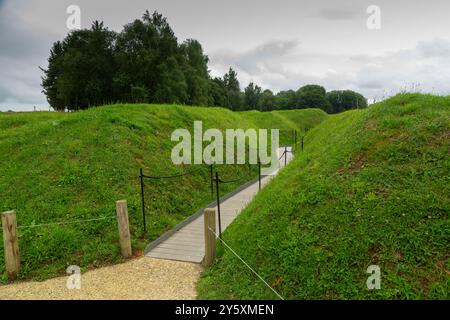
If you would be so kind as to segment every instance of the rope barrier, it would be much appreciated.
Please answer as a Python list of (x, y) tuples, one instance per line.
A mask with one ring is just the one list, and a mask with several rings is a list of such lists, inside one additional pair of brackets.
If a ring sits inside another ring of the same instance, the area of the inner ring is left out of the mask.
[(43, 224), (30, 225), (18, 226), (17, 229), (33, 228), (38, 227), (43, 227), (55, 225), (61, 225), (74, 224), (87, 222), (94, 221), (98, 221), (103, 220), (116, 218), (116, 216), (108, 216), (110, 217), (105, 217), (89, 219), (81, 220), (77, 220), (65, 222), (59, 222)]
[(215, 235), (218, 240), (222, 242), (224, 246), (228, 248), (247, 268), (261, 280), (264, 284), (282, 300), (284, 300), (284, 298), (272, 287), (268, 284), (266, 280), (253, 269), (248, 263), (231, 248), (221, 237), (217, 235), (215, 231), (209, 227), (207, 228)]
[(157, 179), (167, 179), (180, 177), (189, 175), (200, 171), (206, 168), (207, 167), (202, 167), (200, 168), (186, 172), (180, 174), (165, 176), (152, 176), (142, 175), (143, 178), (159, 180)]
[[(248, 175), (243, 175), (245, 176), (242, 176), (236, 179), (230, 180), (225, 180), (219, 179), (219, 182), (222, 183), (232, 183), (240, 181), (248, 177)], [(249, 167), (247, 167), (247, 174), (251, 173), (251, 171)]]

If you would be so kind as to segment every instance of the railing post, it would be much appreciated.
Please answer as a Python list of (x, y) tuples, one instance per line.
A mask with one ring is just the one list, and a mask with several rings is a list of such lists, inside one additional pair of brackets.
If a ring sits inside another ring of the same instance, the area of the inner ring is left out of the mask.
[(140, 176), (141, 194), (142, 213), (143, 221), (143, 227), (144, 235), (148, 234), (147, 233), (146, 218), (145, 211), (145, 207), (144, 188), (144, 179), (143, 170), (144, 169), (140, 168)]
[(216, 190), (217, 204), (218, 216), (219, 232), (219, 236), (220, 238), (222, 233), (221, 220), (220, 201), (219, 186), (219, 176), (217, 170), (216, 173)]
[(294, 146), (295, 144), (295, 129), (292, 129), (292, 137), (291, 135), (292, 140), (291, 141)]
[(285, 146), (284, 155), (284, 161), (285, 159), (284, 164), (286, 167), (287, 163), (287, 146)]
[(258, 171), (259, 187), (259, 191), (261, 191), (261, 163), (259, 157), (258, 158)]
[(216, 255), (216, 223), (215, 210), (211, 208), (204, 209), (204, 225), (205, 247), (205, 254), (203, 262), (203, 266), (207, 267), (214, 263)]
[(7, 273), (9, 279), (12, 280), (16, 279), (19, 271), (20, 264), (19, 253), (19, 249), (17, 235), (17, 228), (16, 211), (9, 211), (1, 214), (1, 216), (3, 231), (4, 253), (5, 257), (5, 265)]
[(297, 149), (297, 131), (295, 128), (294, 135), (294, 139), (295, 153)]
[(127, 258), (131, 257), (132, 253), (131, 242), (131, 238), (129, 228), (129, 222), (127, 204), (127, 200), (121, 200), (116, 202), (116, 209), (118, 225), (120, 246), (121, 248), (121, 253), (123, 257)]

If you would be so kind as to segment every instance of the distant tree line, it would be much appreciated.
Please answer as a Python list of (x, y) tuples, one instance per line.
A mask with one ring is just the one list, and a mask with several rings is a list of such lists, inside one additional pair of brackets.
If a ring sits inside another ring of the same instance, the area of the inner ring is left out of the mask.
[(55, 42), (50, 51), (47, 69), (43, 69), (42, 87), (52, 108), (59, 111), (84, 109), (94, 106), (119, 102), (126, 103), (172, 103), (176, 104), (226, 107), (235, 110), (249, 110), (254, 109), (264, 111), (279, 109), (320, 108), (330, 113), (335, 113), (350, 109), (367, 107), (367, 100), (361, 95), (352, 91), (332, 91), (327, 93), (323, 87), (316, 85), (307, 85), (297, 90), (282, 91), (276, 94), (251, 82), (242, 93), (236, 72), (232, 68), (222, 77), (211, 78), (208, 69), (208, 57), (204, 54), (201, 44), (196, 40), (190, 39), (179, 44), (166, 18), (157, 12), (151, 14), (147, 11), (142, 18), (126, 25), (120, 33), (111, 31), (101, 22), (95, 21), (90, 29), (71, 31), (64, 40)]
[(280, 91), (275, 96), (271, 90), (265, 90), (251, 82), (245, 89), (243, 93), (243, 102), (241, 110), (256, 109), (262, 111), (266, 111), (284, 109), (294, 109), (317, 108), (322, 109), (328, 113), (336, 113), (351, 109), (363, 108), (367, 108), (367, 101), (365, 97), (358, 93), (350, 90), (336, 91), (326, 92), (325, 88), (321, 86), (312, 84), (306, 85), (300, 88), (296, 91), (292, 90)]

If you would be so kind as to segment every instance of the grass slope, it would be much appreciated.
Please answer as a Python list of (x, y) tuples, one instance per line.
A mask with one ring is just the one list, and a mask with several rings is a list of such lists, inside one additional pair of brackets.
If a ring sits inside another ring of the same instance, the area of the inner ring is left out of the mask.
[[(276, 113), (235, 113), (226, 109), (159, 105), (114, 105), (69, 114), (44, 112), (17, 114), (0, 114), (0, 212), (13, 209), (17, 210), (18, 226), (70, 221), (110, 216), (115, 215), (115, 200), (126, 199), (128, 203), (134, 251), (141, 249), (150, 242), (210, 201), (208, 170), (180, 179), (155, 182), (146, 181), (148, 237), (142, 237), (142, 223), (140, 199), (139, 168), (143, 167), (147, 175), (162, 175), (183, 172), (191, 168), (175, 167), (170, 160), (170, 153), (174, 143), (170, 141), (171, 132), (177, 128), (192, 129), (194, 120), (202, 120), (205, 128), (261, 128), (274, 117), (281, 129), (303, 128), (304, 123), (313, 126), (326, 117), (321, 110), (295, 111), (298, 126), (286, 117), (278, 118)], [(83, 267), (94, 267), (120, 260), (116, 221), (112, 219), (79, 224), (19, 229), (19, 240), (21, 259), (20, 278), (46, 278), (65, 271), (66, 266), (74, 264)], [(244, 168), (236, 166), (228, 166), (219, 169), (223, 174), (232, 177), (243, 173)], [(0, 274), (5, 274), (3, 248), (0, 244)], [(226, 185), (223, 192), (229, 191), (237, 185)]]
[[(330, 117), (312, 130), (306, 137), (305, 150), (266, 187), (224, 233), (224, 240), (286, 299), (448, 299), (450, 282), (450, 198), (450, 97), (409, 94), (397, 96), (363, 110), (350, 111)], [(198, 286), (201, 298), (212, 299), (242, 298), (247, 299), (277, 299), (275, 295), (256, 278), (229, 250), (220, 247), (218, 262), (204, 274)], [(381, 268), (381, 290), (367, 290), (367, 267), (374, 264)]]

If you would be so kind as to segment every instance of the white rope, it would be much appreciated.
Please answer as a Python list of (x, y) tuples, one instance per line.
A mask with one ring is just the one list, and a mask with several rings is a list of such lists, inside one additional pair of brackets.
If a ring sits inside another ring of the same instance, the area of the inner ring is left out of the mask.
[(44, 227), (47, 226), (58, 225), (73, 224), (86, 222), (93, 221), (97, 221), (102, 220), (111, 219), (115, 218), (115, 216), (111, 216), (109, 217), (95, 218), (91, 219), (81, 220), (77, 220), (66, 222), (60, 222), (44, 224), (28, 225), (22, 226), (18, 226), (17, 229), (26, 228)]
[(226, 246), (240, 261), (244, 263), (245, 267), (246, 266), (270, 289), (282, 300), (284, 300), (284, 298), (276, 291), (249, 265), (228, 245), (219, 237), (217, 235), (215, 231), (214, 231), (209, 227), (207, 228)]

